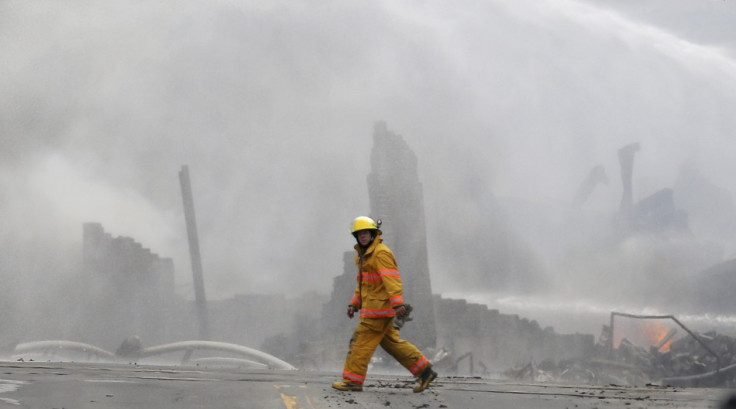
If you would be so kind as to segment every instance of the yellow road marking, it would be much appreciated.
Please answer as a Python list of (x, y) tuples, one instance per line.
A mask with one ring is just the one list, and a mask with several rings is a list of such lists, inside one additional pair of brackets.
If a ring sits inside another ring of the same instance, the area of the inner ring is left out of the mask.
[(280, 393), (281, 397), (284, 404), (287, 409), (297, 409), (297, 401), (296, 396), (290, 396), (283, 393)]
[[(281, 391), (280, 395), (286, 409), (304, 409), (305, 407), (299, 403), (299, 400), (303, 398), (306, 402), (307, 408), (310, 409), (321, 409), (324, 407), (319, 403), (318, 398), (314, 397), (310, 397), (309, 395), (304, 395), (300, 397), (296, 395), (288, 395), (282, 392)], [(281, 390), (286, 389), (290, 389), (293, 385), (272, 385), (277, 389)], [(297, 385), (295, 386), (301, 389), (307, 389), (307, 385)]]

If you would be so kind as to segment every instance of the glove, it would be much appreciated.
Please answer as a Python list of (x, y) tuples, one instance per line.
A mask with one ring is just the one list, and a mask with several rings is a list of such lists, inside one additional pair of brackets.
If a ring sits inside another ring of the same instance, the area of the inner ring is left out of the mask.
[(413, 310), (413, 308), (410, 304), (406, 304), (395, 308), (397, 314), (394, 318), (393, 323), (394, 328), (400, 329), (404, 326), (406, 322), (413, 320), (413, 318), (409, 316)]
[(398, 318), (402, 318), (406, 315), (407, 311), (406, 307), (403, 305), (399, 306), (394, 308), (396, 315)]
[(357, 307), (356, 307), (352, 304), (348, 306), (347, 312), (347, 316), (351, 319), (353, 318), (356, 311), (357, 311)]

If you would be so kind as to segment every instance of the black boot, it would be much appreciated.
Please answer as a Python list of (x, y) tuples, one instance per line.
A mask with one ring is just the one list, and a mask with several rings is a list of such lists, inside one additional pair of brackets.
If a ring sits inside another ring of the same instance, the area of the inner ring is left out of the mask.
[(429, 385), (438, 375), (433, 369), (431, 365), (428, 365), (422, 372), (418, 377), (418, 385), (413, 388), (413, 392), (418, 393), (424, 391)]

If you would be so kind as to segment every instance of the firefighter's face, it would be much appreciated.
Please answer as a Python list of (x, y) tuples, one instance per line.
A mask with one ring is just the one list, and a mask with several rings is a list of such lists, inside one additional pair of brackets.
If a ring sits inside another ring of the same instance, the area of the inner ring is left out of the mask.
[(371, 234), (370, 230), (362, 230), (358, 232), (357, 233), (357, 239), (360, 245), (363, 246), (367, 246), (370, 242), (371, 238)]

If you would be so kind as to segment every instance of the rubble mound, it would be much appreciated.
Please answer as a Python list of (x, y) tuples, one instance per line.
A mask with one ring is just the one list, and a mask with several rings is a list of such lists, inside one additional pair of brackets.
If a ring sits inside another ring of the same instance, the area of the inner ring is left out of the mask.
[(696, 335), (700, 341), (690, 336), (683, 337), (671, 343), (668, 349), (653, 346), (648, 349), (633, 344), (626, 339), (622, 340), (616, 349), (597, 344), (595, 350), (591, 356), (554, 362), (549, 360), (537, 364), (533, 363), (507, 369), (502, 375), (510, 379), (526, 379), (539, 382), (550, 382), (570, 384), (640, 386), (649, 385), (703, 387), (736, 387), (736, 338), (711, 331)]

